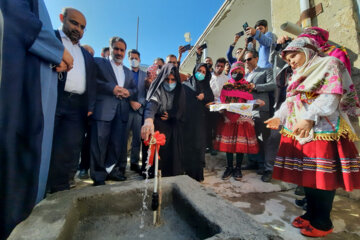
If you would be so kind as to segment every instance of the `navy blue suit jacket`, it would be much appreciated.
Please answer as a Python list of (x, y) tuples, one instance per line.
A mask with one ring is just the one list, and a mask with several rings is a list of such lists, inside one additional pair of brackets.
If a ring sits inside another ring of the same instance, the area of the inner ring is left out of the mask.
[(116, 76), (111, 65), (110, 60), (103, 58), (95, 58), (95, 62), (97, 67), (97, 73), (96, 77), (97, 87), (97, 94), (94, 114), (92, 115), (95, 120), (107, 121), (111, 121), (114, 119), (118, 105), (120, 103), (120, 109), (123, 122), (124, 121), (128, 121), (129, 112), (130, 108), (129, 100), (137, 101), (137, 88), (134, 81), (133, 74), (131, 70), (124, 66), (125, 82), (123, 87), (127, 89), (130, 93), (130, 97), (125, 99), (119, 99), (113, 94), (113, 90), (117, 84)]
[(138, 81), (137, 88), (137, 99), (136, 101), (140, 103), (142, 106), (138, 111), (141, 115), (143, 114), (146, 103), (146, 92), (145, 83), (145, 79), (147, 75), (146, 72), (143, 71), (139, 69)]
[[(86, 91), (85, 93), (87, 97), (88, 105), (88, 112), (94, 112), (95, 103), (96, 99), (96, 79), (95, 81), (96, 74), (96, 66), (94, 60), (94, 59), (89, 52), (82, 47), (81, 46), (81, 50), (84, 58), (86, 75)], [(59, 82), (58, 83), (58, 98), (59, 100), (61, 96), (64, 91), (67, 75), (67, 72), (63, 72), (58, 75)], [(61, 37), (59, 31), (55, 29), (55, 33), (58, 39), (61, 41)]]

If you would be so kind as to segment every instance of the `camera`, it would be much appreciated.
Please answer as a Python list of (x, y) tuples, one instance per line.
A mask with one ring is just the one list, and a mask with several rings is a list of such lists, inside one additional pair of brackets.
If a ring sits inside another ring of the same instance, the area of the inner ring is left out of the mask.
[(190, 50), (192, 48), (190, 44), (188, 44), (182, 47), (185, 48), (182, 50), (186, 51)]
[(275, 50), (277, 51), (281, 51), (285, 49), (292, 40), (290, 39), (286, 40), (283, 44), (276, 44)]
[(202, 44), (199, 48), (201, 48), (203, 50), (207, 48), (207, 44), (206, 43)]
[(248, 37), (246, 41), (248, 42), (246, 43), (248, 43), (252, 42), (254, 38), (252, 37)]

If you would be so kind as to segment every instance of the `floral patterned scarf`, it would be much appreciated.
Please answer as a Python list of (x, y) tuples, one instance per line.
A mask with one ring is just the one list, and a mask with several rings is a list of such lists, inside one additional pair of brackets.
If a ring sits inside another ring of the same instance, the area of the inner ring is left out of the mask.
[(314, 40), (306, 37), (302, 37), (296, 39), (289, 44), (286, 49), (281, 53), (284, 58), (286, 52), (291, 51), (300, 51), (305, 53), (306, 59), (305, 63), (300, 67), (294, 70), (287, 89), (287, 98), (286, 102), (288, 107), (287, 129), (291, 129), (301, 117), (306, 110), (303, 103), (308, 103), (315, 99), (319, 94), (337, 94), (341, 96), (339, 108), (342, 112), (350, 116), (360, 116), (360, 104), (353, 83), (349, 74), (344, 65), (337, 58), (328, 56), (324, 57), (319, 56), (316, 43)]

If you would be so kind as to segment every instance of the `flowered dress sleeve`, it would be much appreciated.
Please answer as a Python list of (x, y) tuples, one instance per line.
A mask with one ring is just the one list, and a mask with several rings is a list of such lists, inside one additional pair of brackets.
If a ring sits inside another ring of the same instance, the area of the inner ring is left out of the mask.
[(284, 125), (286, 120), (287, 114), (287, 107), (286, 102), (287, 101), (283, 102), (279, 109), (280, 110), (277, 110), (274, 114), (274, 118), (279, 118), (281, 122), (281, 125)]
[(308, 107), (307, 111), (303, 114), (302, 119), (308, 120), (312, 120), (315, 122), (315, 126), (319, 121), (319, 118), (323, 116), (329, 116), (333, 114), (337, 109), (338, 108), (341, 96), (336, 94), (321, 94), (320, 96), (316, 98), (312, 104)]

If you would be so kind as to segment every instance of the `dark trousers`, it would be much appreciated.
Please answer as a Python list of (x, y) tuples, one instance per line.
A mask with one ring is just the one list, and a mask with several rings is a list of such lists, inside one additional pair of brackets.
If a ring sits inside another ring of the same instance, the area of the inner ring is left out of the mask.
[(79, 165), (79, 169), (82, 170), (89, 170), (90, 166), (90, 152), (91, 134), (91, 127), (92, 119), (88, 117), (87, 122), (86, 131), (81, 153), (81, 160)]
[[(142, 118), (143, 118), (141, 114), (137, 111), (130, 110), (129, 115), (129, 119), (127, 123), (126, 135), (126, 139), (128, 139), (130, 131), (132, 131), (131, 155), (130, 160), (131, 164), (135, 164), (138, 165), (139, 163), (140, 156), (141, 140), (141, 134)], [(128, 162), (127, 161), (127, 151), (125, 151), (122, 157), (122, 161)]]
[(307, 220), (309, 220), (311, 225), (317, 229), (325, 231), (329, 230), (333, 227), (332, 222), (330, 218), (330, 214), (332, 209), (333, 202), (336, 190), (330, 191), (304, 187), (305, 195), (307, 202), (307, 210), (305, 214), (301, 217)]
[(268, 139), (267, 138), (267, 142), (265, 145), (265, 159), (264, 166), (266, 171), (273, 171), (274, 162), (277, 155), (281, 138), (281, 135), (279, 130), (270, 130), (270, 135)]
[(123, 121), (121, 114), (120, 104), (118, 104), (115, 116), (112, 121), (107, 121), (95, 120), (92, 125), (91, 140), (90, 168), (90, 172), (91, 178), (95, 181), (105, 181), (108, 173), (105, 169), (115, 165), (121, 169), (119, 170), (125, 171), (126, 165), (126, 158), (125, 161), (121, 158), (122, 154), (126, 154), (126, 146), (127, 142), (126, 135), (126, 131), (127, 121)]
[(213, 150), (213, 141), (215, 140), (216, 136), (216, 130), (220, 115), (218, 112), (211, 112), (208, 110), (206, 110), (206, 147), (210, 149), (211, 150)]
[(256, 164), (261, 168), (265, 168), (265, 162), (268, 148), (266, 147), (268, 143), (268, 139), (270, 136), (271, 132), (269, 128), (266, 128), (266, 123), (265, 125), (264, 121), (268, 120), (270, 115), (269, 112), (263, 112), (259, 111), (259, 116), (254, 117), (255, 129), (256, 134), (258, 143), (259, 145), (259, 153), (257, 154), (249, 154), (248, 157), (249, 164)]
[(87, 112), (87, 103), (85, 95), (69, 94), (71, 93), (64, 92), (60, 98), (56, 110), (53, 140), (52, 154), (50, 166), (48, 185), (50, 192), (55, 192), (70, 189), (69, 180), (74, 168), (78, 163), (83, 142), (85, 132)]

